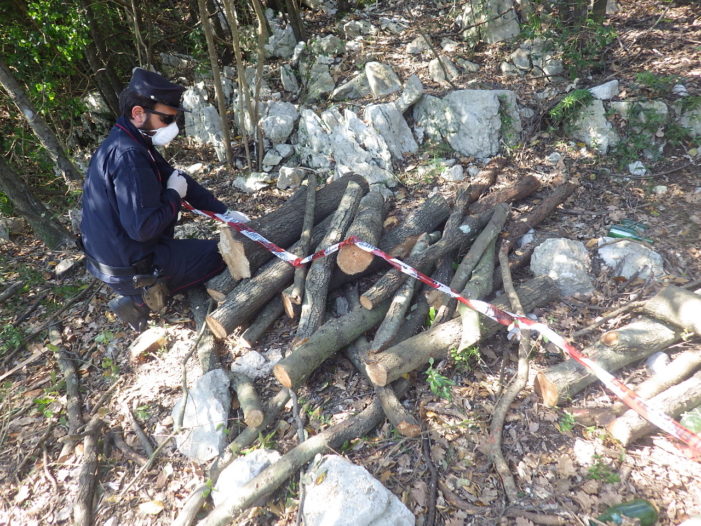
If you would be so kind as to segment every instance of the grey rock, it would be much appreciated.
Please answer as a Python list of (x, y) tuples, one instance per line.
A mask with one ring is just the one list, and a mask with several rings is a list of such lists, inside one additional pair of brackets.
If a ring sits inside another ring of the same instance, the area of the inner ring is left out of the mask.
[(595, 149), (602, 154), (606, 154), (611, 146), (615, 146), (619, 141), (618, 136), (609, 122), (606, 117), (606, 111), (601, 100), (593, 100), (584, 108), (580, 111), (574, 121), (570, 123), (570, 133), (573, 138), (580, 140), (590, 147)]
[(284, 90), (293, 94), (298, 94), (300, 89), (298, 81), (294, 72), (292, 68), (289, 64), (283, 64), (280, 68), (281, 83)]
[[(180, 452), (189, 458), (202, 462), (210, 460), (221, 453), (226, 445), (227, 441), (226, 429), (230, 405), (229, 378), (225, 371), (221, 369), (215, 369), (200, 377), (195, 384), (189, 391), (185, 408), (182, 426), (184, 432), (177, 434), (176, 443)], [(176, 403), (173, 409), (172, 414), (176, 427), (176, 431), (181, 430), (177, 426), (179, 417), (184, 403), (181, 397)]]
[(546, 157), (546, 159), (550, 164), (557, 165), (562, 159), (562, 155), (558, 152), (553, 152)]
[(294, 154), (294, 147), (289, 144), (275, 144), (274, 148), (280, 156), (284, 159), (288, 158)]
[(330, 73), (329, 66), (322, 63), (318, 60), (313, 65), (309, 76), (310, 80), (308, 87), (307, 101), (316, 101), (329, 94), (332, 93), (335, 87), (335, 83)]
[(401, 89), (401, 84), (396, 74), (390, 66), (376, 62), (369, 62), (365, 64), (365, 72), (367, 76), (371, 91), (375, 97), (383, 97)]
[(423, 36), (419, 36), (407, 44), (406, 49), (406, 53), (411, 54), (419, 54), (430, 49), (429, 45)]
[(509, 57), (514, 66), (519, 69), (525, 71), (529, 71), (531, 68), (530, 54), (527, 50), (522, 48), (518, 48), (514, 52), (513, 51)]
[(520, 29), (512, 0), (485, 0), (478, 2), (470, 2), (465, 4), (462, 14), (456, 20), (460, 27), (464, 28), (463, 37), (466, 41), (482, 40), (488, 43), (494, 43), (513, 39), (520, 33)]
[(303, 109), (300, 114), (300, 121), (298, 129), (298, 143), (296, 148), (297, 152), (300, 156), (302, 163), (313, 168), (324, 168), (330, 166), (330, 161), (328, 157), (328, 153), (330, 149), (330, 143), (326, 126), (317, 114), (309, 109)]
[(252, 350), (250, 350), (236, 359), (231, 366), (231, 371), (242, 374), (252, 379), (257, 379), (264, 378), (270, 375), (273, 367), (281, 357), (271, 356), (267, 356)]
[(372, 127), (383, 137), (393, 157), (398, 160), (403, 158), (404, 154), (409, 153), (415, 153), (418, 149), (418, 145), (415, 140), (409, 127), (401, 113), (393, 103), (371, 105), (366, 107), (364, 115), (365, 120), (371, 123)]
[(306, 496), (303, 508), (304, 523), (309, 525), (344, 526), (351, 523), (355, 526), (412, 526), (416, 523), (414, 516), (398, 498), (388, 490), (364, 468), (355, 465), (344, 458), (336, 455), (328, 455), (316, 459), (304, 477), (305, 492)]
[(268, 467), (280, 459), (280, 453), (274, 450), (262, 449), (257, 449), (245, 455), (238, 457), (221, 472), (211, 495), (215, 506), (217, 506), (222, 503), (228, 498), (237, 493), (242, 487)]
[(675, 84), (672, 88), (672, 93), (675, 95), (679, 97), (685, 97), (689, 96), (689, 93), (685, 85), (681, 84)]
[(686, 129), (692, 137), (696, 138), (701, 137), (701, 105), (694, 108), (685, 109), (680, 105), (678, 104), (680, 116), (678, 120), (679, 125)]
[(247, 176), (240, 176), (234, 179), (232, 186), (245, 193), (254, 193), (268, 186), (270, 182), (270, 175), (264, 172), (253, 172)]
[(394, 34), (399, 34), (403, 32), (406, 28), (408, 24), (401, 20), (396, 18), (380, 17), (380, 28)]
[(453, 182), (461, 181), (465, 179), (464, 171), (462, 166), (456, 163), (455, 165), (448, 167), (442, 171), (440, 177), (444, 180), (448, 181)]
[(266, 52), (273, 57), (279, 57), (284, 59), (288, 59), (292, 57), (297, 43), (294, 33), (291, 26), (281, 27), (277, 24), (271, 24), (271, 34), (265, 47)]
[(609, 100), (615, 98), (619, 93), (619, 81), (615, 79), (602, 84), (588, 89), (596, 99), (603, 100)]
[(372, 93), (371, 91), (367, 76), (364, 71), (357, 75), (347, 82), (341, 85), (332, 92), (331, 99), (335, 101), (344, 100), (350, 100), (364, 97)]
[(418, 76), (416, 75), (411, 75), (407, 80), (401, 95), (394, 103), (400, 113), (403, 113), (412, 106), (420, 99), (424, 92), (424, 88)]
[(530, 267), (534, 275), (545, 275), (554, 280), (563, 296), (571, 296), (577, 294), (590, 294), (594, 288), (592, 281), (589, 275), (590, 267), (590, 257), (583, 243), (563, 238), (553, 238), (545, 241), (536, 247), (532, 255)]
[[(642, 279), (646, 279), (652, 276), (659, 278), (664, 275), (663, 257), (653, 250), (635, 241), (629, 240), (617, 240), (617, 242), (603, 246), (598, 249), (598, 255), (606, 266), (613, 269), (615, 276), (629, 279), (635, 276)], [(613, 238), (605, 237), (599, 240), (600, 245), (613, 241)]]
[(464, 70), (464, 71), (473, 73), (479, 71), (480, 67), (479, 65), (475, 63), (465, 59), (459, 57), (455, 59), (456, 64)]
[(523, 75), (523, 71), (518, 68), (510, 62), (502, 62), (500, 65), (500, 69), (503, 74), (509, 76), (516, 76)]
[(450, 54), (458, 52), (462, 47), (463, 45), (453, 40), (447, 38), (441, 39), (441, 49), (446, 53), (450, 53)]
[(289, 167), (285, 166), (285, 167), (280, 168), (277, 183), (277, 187), (282, 190), (299, 187), (306, 176), (305, 172), (302, 168), (296, 167)]
[(634, 121), (643, 124), (647, 123), (649, 118), (658, 119), (664, 122), (668, 121), (669, 113), (669, 108), (663, 101), (655, 100), (649, 100), (647, 101), (618, 101), (610, 103), (610, 109), (618, 115), (630, 123)]
[(292, 132), (299, 115), (295, 106), (288, 102), (271, 102), (267, 108), (266, 115), (260, 120), (260, 124), (265, 136), (275, 144), (284, 143), (288, 138)]
[(184, 92), (182, 101), (183, 107), (190, 111), (184, 112), (185, 134), (196, 143), (209, 145), (213, 147), (219, 161), (223, 162), (226, 158), (226, 152), (223, 132), (219, 115), (216, 109), (208, 100), (208, 95), (204, 86), (204, 82), (198, 82)]
[(644, 164), (640, 161), (635, 161), (628, 164), (628, 170), (631, 175), (640, 177), (646, 175), (648, 171)]
[(263, 167), (264, 171), (268, 172), (282, 161), (282, 156), (274, 149), (272, 149), (267, 151), (263, 159)]
[(345, 51), (345, 44), (341, 39), (334, 35), (328, 35), (314, 40), (311, 47), (314, 53), (321, 55), (337, 56), (343, 54)]
[(370, 35), (375, 33), (376, 31), (375, 27), (370, 23), (366, 21), (362, 20), (354, 20), (356, 21), (351, 21), (344, 24), (342, 30), (345, 37), (349, 39), (364, 35)]
[[(441, 84), (446, 84), (459, 76), (459, 72), (457, 68), (449, 58), (441, 54), (440, 59), (440, 63), (438, 57), (429, 62), (429, 74), (432, 80)], [(443, 67), (440, 67), (442, 63)]]
[(665, 185), (656, 185), (652, 190), (654, 194), (659, 195), (663, 195), (667, 193), (669, 188)]

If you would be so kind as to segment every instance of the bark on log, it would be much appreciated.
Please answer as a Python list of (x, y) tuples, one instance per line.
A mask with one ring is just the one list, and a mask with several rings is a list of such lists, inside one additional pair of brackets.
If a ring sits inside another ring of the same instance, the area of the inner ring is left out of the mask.
[(79, 472), (78, 483), (78, 489), (73, 508), (73, 521), (76, 526), (91, 526), (92, 522), (94, 493), (97, 482), (98, 468), (98, 447), (99, 435), (105, 423), (100, 419), (95, 416), (88, 424), (85, 434), (83, 453), (83, 461)]
[(642, 311), (648, 315), (665, 322), (673, 324), (687, 331), (695, 333), (697, 336), (701, 336), (701, 296), (683, 288), (675, 286), (667, 286), (656, 295), (645, 302)]
[[(462, 296), (467, 298), (482, 299), (491, 293), (493, 289), (496, 239), (494, 239), (484, 252), (473, 272), (470, 280), (465, 286), (461, 292)], [(473, 344), (471, 342), (479, 341), (482, 337), (479, 314), (465, 305), (459, 303), (458, 311), (461, 321), (461, 338), (458, 347), (459, 352)]]
[[(199, 363), (204, 374), (210, 371), (221, 367), (220, 361), (217, 352), (217, 343), (210, 331), (206, 331), (201, 335), (197, 348), (197, 354)], [(210, 300), (207, 296), (202, 288), (198, 286), (188, 289), (187, 294), (195, 323), (195, 329), (198, 333), (202, 326), (206, 321), (206, 317), (210, 307)]]
[(12, 283), (5, 288), (0, 295), (0, 302), (3, 302), (11, 297), (23, 287), (25, 281), (19, 280)]
[[(302, 231), (304, 214), (306, 207), (306, 193), (309, 189), (305, 188), (296, 193), (291, 199), (278, 209), (258, 219), (252, 220), (248, 225), (254, 230), (275, 244), (285, 248), (298, 240)], [(335, 181), (318, 190), (316, 195), (314, 216), (317, 223), (337, 210), (349, 182), (354, 181), (362, 187), (364, 194), (368, 188), (367, 182), (361, 177), (356, 175), (349, 175)], [(273, 257), (271, 253), (259, 244), (246, 238), (234, 230), (233, 238), (242, 245), (245, 257), (252, 276), (262, 265)]]
[[(79, 429), (84, 425), (81, 408), (82, 406), (79, 387), (79, 381), (75, 367), (73, 362), (64, 349), (59, 348), (57, 355), (57, 361), (66, 385), (66, 396), (68, 424), (68, 437), (77, 437), (79, 433)], [(75, 445), (75, 439), (70, 439), (63, 445), (60, 457), (71, 454)]]
[[(584, 349), (583, 353), (608, 371), (613, 372), (632, 363), (643, 359), (653, 353), (664, 349), (680, 340), (680, 333), (661, 323), (648, 318), (641, 318), (619, 329), (604, 334), (598, 342)], [(567, 400), (597, 380), (596, 376), (574, 360), (570, 359), (539, 372), (535, 381), (535, 391), (543, 398), (543, 402), (549, 406), (555, 406)]]
[(330, 320), (326, 323), (289, 355), (274, 366), (273, 372), (278, 381), (285, 387), (295, 389), (300, 386), (313, 371), (335, 352), (354, 341), (357, 337), (376, 325), (383, 319), (389, 307), (389, 300), (370, 311), (360, 308), (356, 309), (341, 317)]
[[(480, 216), (467, 216), (462, 223), (470, 226), (464, 229), (460, 227), (450, 233), (446, 233), (442, 239), (433, 245), (427, 250), (415, 256), (406, 258), (405, 263), (423, 273), (427, 273), (432, 265), (444, 255), (452, 251), (468, 240), (474, 238), (489, 220), (491, 213), (487, 212)], [(372, 309), (376, 305), (391, 297), (405, 280), (408, 276), (395, 268), (388, 272), (361, 296), (361, 304), (367, 309)]]
[[(280, 260), (276, 260), (269, 263), (253, 278), (243, 281), (228, 294), (224, 302), (207, 317), (207, 323), (215, 337), (222, 339), (232, 333), (237, 327), (250, 319), (271, 299), (282, 291), (293, 280), (294, 268), (290, 264)], [(331, 217), (328, 217), (315, 227), (312, 236), (312, 244), (318, 244), (327, 230)]]
[[(382, 234), (384, 217), (386, 212), (385, 199), (379, 191), (371, 191), (362, 198), (355, 218), (347, 233), (346, 237), (354, 236), (376, 247)], [(360, 249), (354, 245), (342, 247), (338, 252), (337, 263), (340, 269), (345, 273), (351, 275), (357, 274), (368, 268), (374, 259), (373, 255)]]
[(224, 271), (212, 278), (205, 283), (206, 290), (210, 297), (218, 303), (220, 303), (225, 300), (226, 296), (232, 291), (238, 282), (238, 280), (234, 279), (228, 271)]
[[(316, 198), (316, 192), (307, 192), (307, 194), (302, 232), (300, 236), (298, 255), (303, 257), (309, 254), (311, 247), (311, 236), (314, 225), (314, 213)], [(294, 311), (292, 305), (301, 305), (304, 293), (304, 286), (307, 270), (307, 266), (300, 266), (295, 268), (294, 277), (292, 288), (283, 292), (282, 299), (285, 310), (292, 319), (295, 316), (289, 314)], [(316, 188), (316, 173), (310, 172), (307, 177), (307, 188)]]
[[(648, 401), (652, 407), (674, 418), (685, 412), (701, 405), (701, 371), (685, 381), (670, 388)], [(634, 410), (630, 410), (614, 421), (607, 427), (612, 436), (626, 446), (643, 437), (655, 431), (657, 427), (640, 416)]]
[[(296, 334), (293, 343), (293, 347), (310, 337), (323, 323), (326, 310), (326, 304), (332, 270), (335, 266), (336, 254), (332, 254), (312, 262), (305, 280), (305, 293)], [(352, 222), (362, 196), (362, 188), (351, 181), (347, 186), (346, 192), (339, 205), (338, 209), (333, 216), (327, 232), (319, 246), (319, 250), (323, 249), (342, 241), (346, 231)]]
[(318, 453), (338, 448), (346, 441), (365, 435), (383, 421), (383, 415), (379, 401), (375, 400), (362, 412), (336, 425), (330, 427), (300, 444), (284, 455), (276, 462), (264, 470), (212, 511), (198, 526), (225, 526), (239, 513), (264, 497), (268, 496), (280, 486)]
[(506, 159), (502, 157), (495, 157), (489, 161), (485, 167), (473, 178), (464, 190), (460, 190), (456, 199), (456, 203), (455, 210), (465, 214), (469, 205), (476, 201), (495, 183), (498, 176), (506, 164)]
[(529, 196), (540, 188), (540, 181), (531, 174), (521, 178), (515, 183), (509, 186), (486, 195), (468, 207), (468, 213), (472, 215), (479, 214), (492, 209), (497, 203), (517, 201)]
[(282, 314), (284, 310), (282, 298), (276, 297), (267, 303), (265, 307), (259, 312), (255, 319), (241, 335), (240, 341), (245, 347), (250, 348), (256, 343), (265, 332)]
[[(369, 377), (375, 385), (383, 386), (427, 363), (429, 358), (440, 359), (446, 358), (450, 349), (457, 346), (460, 342), (461, 336), (461, 321), (458, 317), (450, 321), (439, 324), (424, 332), (397, 344), (383, 352), (368, 358), (369, 362), (366, 369)], [(535, 307), (546, 304), (559, 296), (554, 280), (544, 276), (540, 276), (529, 281), (516, 290), (520, 298), (525, 311), (531, 310)], [(497, 332), (502, 326), (491, 320), (483, 317), (484, 325), (483, 338), (489, 337)], [(492, 302), (501, 308), (508, 309), (508, 303), (503, 299)], [(478, 342), (468, 342), (468, 346)]]
[(552, 212), (561, 204), (565, 202), (578, 186), (570, 182), (565, 182), (557, 187), (527, 214), (515, 221), (509, 224), (505, 237), (508, 241), (512, 243), (525, 234), (532, 228), (536, 226), (549, 217)]
[(231, 385), (237, 395), (240, 407), (244, 415), (244, 421), (248, 427), (256, 428), (262, 424), (264, 420), (264, 412), (259, 398), (251, 379), (241, 373), (230, 372), (229, 375), (231, 381)]

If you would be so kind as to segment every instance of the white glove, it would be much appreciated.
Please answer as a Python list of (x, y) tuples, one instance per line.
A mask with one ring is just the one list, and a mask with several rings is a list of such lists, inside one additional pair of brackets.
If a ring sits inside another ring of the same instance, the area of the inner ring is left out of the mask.
[(178, 170), (174, 170), (168, 179), (167, 184), (167, 189), (174, 189), (178, 193), (181, 198), (184, 198), (187, 192), (187, 182), (185, 178), (180, 174)]
[(225, 213), (222, 215), (225, 220), (229, 222), (246, 223), (250, 221), (250, 218), (245, 214), (241, 212), (236, 211), (227, 209)]

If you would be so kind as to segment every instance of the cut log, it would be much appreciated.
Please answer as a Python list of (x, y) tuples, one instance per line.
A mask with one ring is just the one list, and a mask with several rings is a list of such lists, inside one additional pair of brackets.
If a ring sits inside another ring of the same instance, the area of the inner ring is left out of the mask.
[[(243, 281), (227, 295), (226, 299), (207, 318), (207, 323), (215, 337), (222, 339), (229, 335), (240, 325), (248, 321), (270, 300), (292, 282), (294, 274), (294, 268), (288, 263), (277, 259), (267, 264), (254, 278)], [(312, 244), (318, 244), (327, 230), (331, 218), (328, 217), (315, 227), (312, 236)]]
[[(690, 378), (666, 390), (653, 398), (648, 402), (651, 407), (674, 418), (685, 412), (701, 405), (701, 371)], [(657, 426), (649, 422), (632, 410), (628, 410), (625, 414), (615, 420), (607, 427), (612, 436), (626, 446), (656, 430)]]
[[(295, 268), (294, 279), (291, 289), (286, 289), (282, 294), (283, 305), (285, 310), (291, 318), (295, 317), (290, 313), (294, 310), (292, 305), (301, 305), (304, 293), (304, 286), (307, 270), (307, 266), (300, 266)], [(316, 196), (316, 192), (307, 192), (303, 227), (299, 243), (298, 256), (304, 257), (309, 254), (311, 247), (311, 236), (314, 225), (314, 213)], [(310, 172), (307, 177), (307, 188), (316, 188), (316, 173)]]
[[(368, 358), (368, 363), (366, 369), (369, 377), (375, 385), (383, 386), (427, 363), (430, 358), (438, 360), (446, 358), (450, 349), (456, 347), (461, 341), (461, 321), (458, 317), (450, 321), (439, 324), (426, 331), (393, 346), (385, 351)], [(545, 276), (541, 276), (528, 281), (516, 290), (523, 305), (524, 310), (529, 311), (538, 306), (546, 304), (558, 297), (558, 289), (553, 280)], [(482, 317), (484, 324), (482, 338), (488, 337), (496, 333), (502, 326), (492, 320)], [(492, 302), (500, 308), (508, 309), (507, 302), (503, 299)], [(474, 345), (478, 341), (468, 342), (467, 346)]]
[(499, 203), (512, 202), (517, 201), (529, 196), (540, 188), (540, 181), (531, 174), (521, 178), (515, 183), (509, 186), (493, 192), (484, 196), (476, 202), (469, 206), (468, 213), (472, 215), (481, 214), (491, 209)]
[(701, 337), (701, 296), (683, 288), (675, 286), (667, 286), (656, 295), (645, 302), (642, 311), (648, 315), (665, 322), (670, 323), (694, 334)]
[[(327, 297), (332, 270), (335, 266), (336, 260), (336, 254), (325, 256), (312, 262), (305, 280), (305, 293), (298, 326), (293, 345), (297, 346), (301, 341), (305, 340), (323, 324), (326, 308)], [(319, 250), (329, 247), (341, 241), (352, 222), (362, 196), (362, 188), (353, 182), (349, 182), (345, 194), (332, 218), (326, 234), (319, 245)]]
[(229, 375), (231, 381), (231, 385), (237, 395), (238, 401), (244, 416), (244, 421), (249, 428), (258, 428), (264, 422), (264, 412), (259, 398), (251, 379), (241, 373), (230, 372)]
[(245, 347), (250, 348), (256, 343), (265, 332), (282, 314), (284, 310), (282, 298), (276, 297), (267, 303), (265, 307), (259, 312), (255, 319), (241, 335), (240, 341)]
[(228, 271), (234, 281), (251, 277), (251, 270), (248, 259), (245, 252), (244, 245), (240, 239), (235, 239), (234, 235), (238, 235), (236, 230), (226, 225), (220, 225), (220, 235), (218, 245), (218, 250), (227, 266)]
[[(472, 276), (461, 292), (461, 296), (471, 299), (482, 299), (489, 295), (493, 289), (496, 239), (494, 239), (483, 253), (479, 261), (472, 274)], [(482, 336), (482, 328), (480, 324), (480, 316), (477, 312), (463, 304), (458, 304), (458, 311), (461, 321), (461, 338), (458, 347), (459, 352), (473, 345), (473, 342), (481, 340)]]
[(571, 182), (566, 182), (558, 186), (527, 214), (513, 222), (509, 224), (505, 237), (510, 243), (514, 242), (533, 228), (549, 217), (552, 212), (561, 204), (565, 202), (578, 186)]
[(218, 303), (223, 302), (228, 294), (231, 292), (238, 282), (231, 275), (227, 269), (205, 283), (206, 290), (210, 297)]
[(389, 307), (389, 300), (370, 311), (361, 308), (355, 309), (343, 316), (330, 320), (323, 325), (294, 351), (274, 366), (273, 372), (278, 381), (285, 387), (295, 389), (301, 385), (312, 372), (328, 358), (336, 352), (351, 343), (367, 330), (377, 325), (384, 317)]
[(458, 191), (456, 202), (454, 209), (460, 212), (464, 215), (467, 211), (468, 206), (479, 199), (496, 181), (499, 174), (503, 169), (506, 164), (506, 159), (502, 157), (496, 157), (491, 159), (483, 169), (481, 169), (475, 177), (471, 179), (466, 188)]
[(437, 194), (425, 200), (420, 207), (409, 213), (400, 225), (390, 230), (384, 232), (380, 240), (379, 248), (393, 257), (402, 258), (408, 254), (419, 236), (424, 233), (431, 232), (444, 222), (451, 212), (448, 202), (441, 195)]
[[(221, 367), (217, 351), (217, 343), (210, 331), (205, 331), (200, 338), (197, 348), (197, 355), (203, 374)], [(187, 294), (191, 310), (195, 324), (195, 330), (198, 332), (206, 321), (206, 317), (209, 310), (211, 301), (204, 292), (203, 288), (199, 286), (187, 289)]]
[[(326, 429), (301, 443), (284, 455), (276, 462), (265, 469), (214, 509), (198, 526), (224, 526), (231, 523), (232, 519), (239, 513), (273, 492), (317, 454), (339, 448), (343, 443), (366, 434), (382, 422), (384, 416), (379, 401), (375, 400), (362, 412)], [(401, 392), (399, 386), (396, 391)]]
[[(462, 225), (470, 225), (465, 228), (460, 227), (450, 233), (446, 233), (441, 240), (434, 244), (426, 251), (406, 259), (405, 263), (423, 273), (427, 273), (432, 265), (444, 255), (454, 250), (466, 241), (475, 237), (488, 221), (491, 213), (487, 212), (480, 216), (471, 216), (464, 218)], [(361, 296), (361, 304), (367, 309), (372, 309), (376, 305), (390, 298), (407, 278), (407, 275), (396, 269), (392, 269), (388, 272)]]
[[(605, 333), (598, 342), (584, 349), (583, 353), (610, 373), (641, 360), (653, 353), (664, 349), (680, 340), (680, 333), (657, 321), (647, 318), (641, 318), (619, 329)], [(597, 381), (597, 377), (587, 369), (574, 360), (570, 359), (539, 372), (535, 381), (535, 390), (543, 399), (545, 405), (554, 406), (566, 401), (589, 385)]]
[[(248, 226), (261, 235), (277, 245), (285, 248), (298, 240), (302, 231), (304, 215), (306, 207), (306, 196), (307, 188), (303, 188), (282, 206), (269, 214), (251, 221)], [(361, 176), (351, 175), (341, 178), (323, 187), (317, 191), (315, 202), (315, 223), (317, 223), (337, 210), (349, 181), (354, 181), (360, 185), (364, 194), (368, 189), (367, 183)], [(262, 265), (273, 257), (271, 253), (259, 244), (246, 238), (234, 230), (232, 235), (234, 240), (241, 245), (251, 275), (255, 274)], [(237, 269), (246, 263), (236, 264)]]
[[(355, 218), (347, 233), (346, 237), (355, 236), (373, 246), (377, 246), (383, 230), (383, 223), (386, 212), (385, 199), (379, 191), (371, 191), (362, 198)], [(360, 249), (354, 245), (341, 247), (338, 253), (337, 262), (340, 269), (346, 274), (353, 275), (360, 273), (369, 267), (374, 257), (373, 255)]]

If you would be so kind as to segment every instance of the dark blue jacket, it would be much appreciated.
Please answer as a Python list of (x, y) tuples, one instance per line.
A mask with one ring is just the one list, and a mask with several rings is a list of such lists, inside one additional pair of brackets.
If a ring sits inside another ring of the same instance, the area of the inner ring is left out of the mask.
[[(166, 189), (167, 180), (174, 170), (143, 135), (125, 117), (120, 117), (108, 136), (95, 152), (90, 162), (83, 192), (81, 233), (86, 252), (99, 262), (114, 267), (127, 267), (152, 253), (161, 239), (172, 238), (181, 202), (179, 195), (174, 189)], [(190, 177), (183, 173), (189, 185), (185, 199), (196, 208), (221, 213), (226, 212), (226, 206)], [(108, 283), (113, 280), (107, 279), (88, 264), (91, 272)]]

